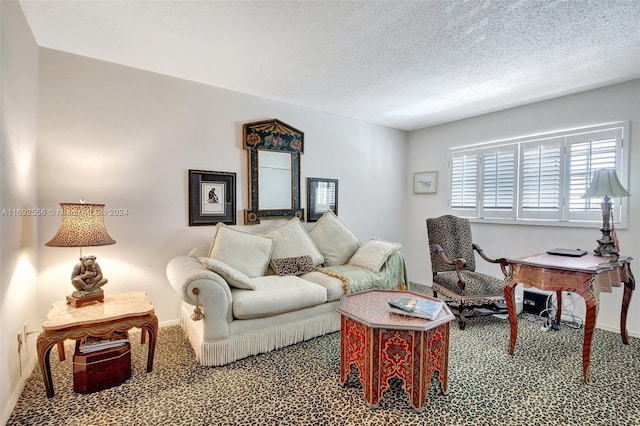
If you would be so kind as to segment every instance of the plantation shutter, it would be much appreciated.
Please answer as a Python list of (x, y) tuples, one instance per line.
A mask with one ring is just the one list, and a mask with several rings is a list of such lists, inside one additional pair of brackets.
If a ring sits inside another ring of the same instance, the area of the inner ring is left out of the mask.
[(451, 161), (451, 183), (450, 206), (451, 212), (456, 215), (473, 217), (478, 215), (478, 202), (477, 198), (478, 184), (478, 153), (475, 151), (452, 154)]
[[(615, 168), (620, 177), (620, 171), (618, 155), (622, 141), (622, 128), (604, 130), (584, 133), (567, 136), (567, 170), (569, 186), (568, 191), (569, 206), (568, 213), (568, 220), (598, 220), (601, 216), (600, 198), (582, 198), (590, 183), (594, 172), (599, 169), (608, 168)], [(614, 204), (619, 204), (619, 200), (613, 199)], [(616, 217), (618, 222), (620, 216), (619, 211)]]
[(562, 211), (562, 205), (561, 192), (563, 184), (563, 166), (561, 160), (561, 155), (562, 138), (553, 138), (522, 143), (521, 155), (521, 172), (520, 217), (532, 219), (561, 219)]
[[(629, 162), (628, 155), (629, 143), (624, 143), (629, 131), (628, 121), (549, 133), (450, 149), (450, 189), (449, 210), (450, 214), (472, 218), (493, 220), (508, 219), (523, 220), (526, 224), (560, 222), (601, 222), (601, 198), (583, 198), (595, 171), (602, 169), (615, 169), (623, 186), (627, 187)], [(614, 206), (612, 220), (626, 227), (628, 213), (628, 205), (625, 198), (612, 199)]]
[(482, 155), (482, 204), (480, 216), (485, 218), (510, 217), (515, 217), (516, 201), (516, 173), (517, 145), (511, 145), (485, 150)]

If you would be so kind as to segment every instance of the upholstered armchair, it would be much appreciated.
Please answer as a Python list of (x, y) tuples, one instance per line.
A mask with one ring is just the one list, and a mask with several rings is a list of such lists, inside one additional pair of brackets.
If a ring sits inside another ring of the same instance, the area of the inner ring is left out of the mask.
[(506, 312), (504, 301), (504, 283), (501, 279), (481, 273), (475, 271), (476, 267), (474, 251), (478, 253), (482, 259), (488, 262), (499, 264), (503, 275), (506, 277), (506, 258), (492, 259), (486, 256), (478, 245), (472, 242), (472, 236), (469, 220), (450, 215), (445, 215), (440, 217), (427, 219), (427, 229), (432, 267), (433, 279), (432, 285), (434, 296), (443, 300), (449, 305), (459, 322), (460, 329), (464, 329), (466, 325), (466, 319), (470, 317)]

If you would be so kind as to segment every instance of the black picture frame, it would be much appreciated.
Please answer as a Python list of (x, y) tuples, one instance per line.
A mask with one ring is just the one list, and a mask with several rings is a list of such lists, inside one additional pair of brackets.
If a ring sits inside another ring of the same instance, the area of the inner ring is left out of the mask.
[(328, 210), (332, 210), (338, 216), (338, 180), (325, 178), (307, 178), (307, 222), (315, 222)]
[(236, 173), (230, 172), (207, 171), (203, 170), (189, 170), (189, 226), (215, 225), (220, 222), (229, 225), (236, 225)]

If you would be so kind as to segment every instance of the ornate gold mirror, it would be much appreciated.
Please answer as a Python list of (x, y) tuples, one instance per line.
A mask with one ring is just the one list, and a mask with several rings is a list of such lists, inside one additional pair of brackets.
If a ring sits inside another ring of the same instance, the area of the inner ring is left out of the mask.
[(245, 212), (245, 224), (260, 224), (260, 218), (269, 219), (297, 217), (304, 221), (304, 209), (300, 209), (300, 156), (304, 150), (304, 133), (277, 119), (261, 121), (243, 124), (243, 147), (248, 150), (249, 175), (249, 207)]

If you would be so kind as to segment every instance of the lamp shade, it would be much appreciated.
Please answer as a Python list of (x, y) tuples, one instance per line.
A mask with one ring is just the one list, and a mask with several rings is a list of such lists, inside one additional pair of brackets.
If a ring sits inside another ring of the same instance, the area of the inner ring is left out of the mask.
[(82, 247), (99, 246), (115, 244), (116, 241), (109, 236), (104, 223), (104, 204), (72, 203), (60, 203), (62, 210), (62, 220), (60, 226), (55, 236), (44, 245), (51, 247)]
[(607, 196), (614, 197), (621, 197), (630, 195), (622, 185), (617, 176), (615, 169), (600, 169), (595, 171), (591, 182), (583, 197), (583, 198)]

